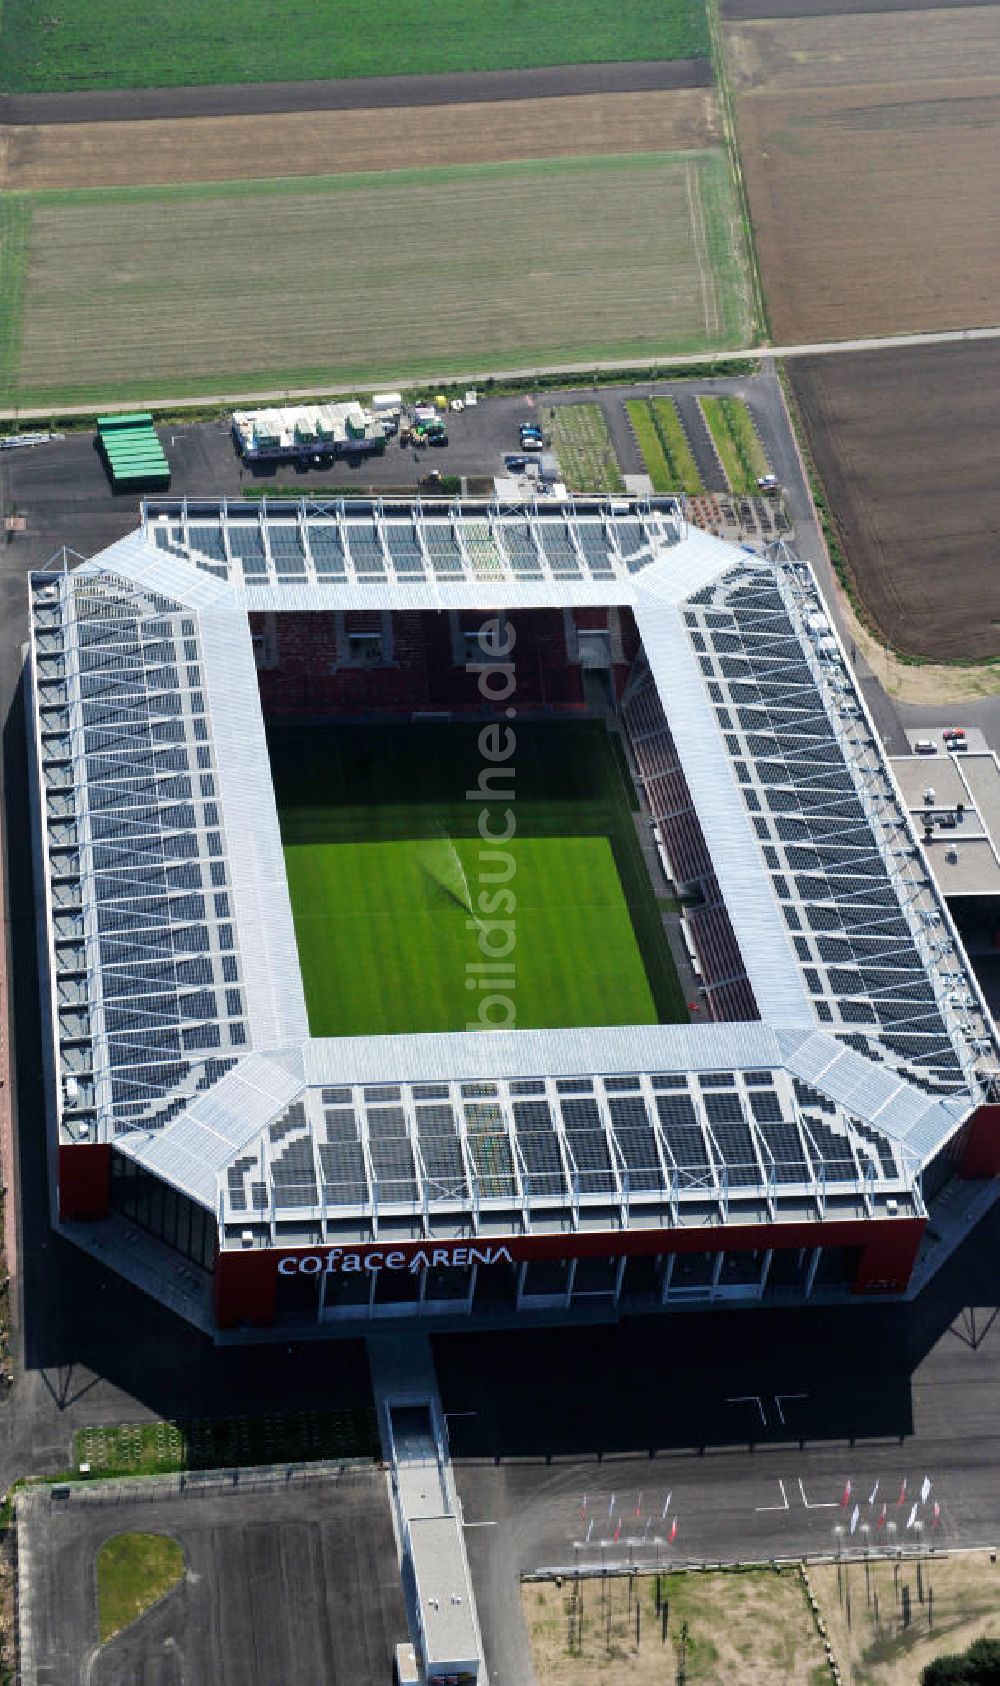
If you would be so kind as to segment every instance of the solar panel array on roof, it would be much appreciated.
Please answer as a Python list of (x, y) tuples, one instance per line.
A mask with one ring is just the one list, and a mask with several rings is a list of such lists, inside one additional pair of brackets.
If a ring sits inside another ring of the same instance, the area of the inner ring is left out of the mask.
[[(48, 856), (53, 898), (89, 942), (86, 964), (101, 975), (90, 979), (87, 998), (102, 1001), (100, 1058), (104, 1101), (120, 1130), (134, 1120), (152, 1128), (165, 1121), (165, 1097), (192, 1083), (207, 1057), (246, 1045), (238, 964), (226, 889), (227, 871), (211, 773), (195, 621), (172, 604), (126, 587), (71, 574), (60, 584), (58, 630), (39, 589), (34, 600), (43, 623), (35, 633), (61, 658), (59, 729), (51, 729), (43, 712), (41, 744), (45, 784), (85, 817), (90, 851), (85, 886), (77, 846), (50, 838)], [(68, 1006), (61, 1012), (61, 1040), (82, 1073), (93, 1057), (89, 1020)]]
[[(882, 1175), (895, 1183), (901, 1172), (892, 1144), (873, 1145), (871, 1134), (819, 1091), (800, 1085), (801, 1115), (786, 1080), (771, 1078), (767, 1087), (748, 1084), (740, 1072), (706, 1074), (697, 1085), (683, 1073), (675, 1077), (681, 1087), (652, 1093), (643, 1075), (559, 1081), (566, 1092), (553, 1101), (544, 1093), (528, 1098), (517, 1095), (525, 1082), (466, 1083), (462, 1101), (450, 1099), (449, 1085), (377, 1085), (336, 1091), (343, 1104), (324, 1105), (319, 1091), (284, 1112), (269, 1128), (270, 1198), (278, 1215), (317, 1204), (316, 1160), (329, 1204), (384, 1214), (393, 1206), (480, 1209), (490, 1203), (517, 1210), (523, 1197), (530, 1211), (588, 1203), (703, 1201), (815, 1186), (816, 1182), (860, 1187), (873, 1155)], [(430, 1087), (442, 1098), (430, 1102), (417, 1098)]]
[[(455, 502), (406, 505), (338, 500), (323, 504), (264, 499), (259, 519), (221, 504), (209, 520), (211, 506), (199, 501), (197, 517), (184, 530), (183, 504), (156, 502), (145, 515), (154, 537), (171, 521), (169, 542), (157, 536), (156, 542), (220, 577), (229, 572), (224, 533), (237, 566), (236, 584), (275, 586), (356, 579), (361, 583), (411, 583), (431, 576), (443, 580), (612, 580), (617, 573), (630, 573), (652, 561), (655, 549), (677, 542), (679, 532), (673, 500), (655, 499), (648, 507), (567, 505), (507, 509), (497, 503)], [(267, 551), (261, 537), (261, 526), (267, 535)]]
[[(873, 829), (872, 801), (904, 847), (907, 840), (904, 816), (891, 814), (895, 799), (879, 755), (854, 703), (842, 704), (853, 734), (852, 762), (846, 760), (845, 733), (828, 708), (810, 662), (808, 640), (800, 636), (771, 566), (746, 562), (689, 599), (684, 621), (707, 655), (701, 657), (723, 739), (746, 775), (740, 786), (753, 813), (762, 856), (794, 937), (793, 948), (820, 1020), (866, 1057), (892, 1063), (910, 1082), (934, 1095), (963, 1088), (964, 1071), (911, 921), (903, 910), (897, 864)], [(836, 675), (837, 695), (843, 697), (850, 679), (842, 665)], [(907, 878), (907, 897), (920, 888), (918, 872)], [(859, 775), (872, 793), (862, 798)]]

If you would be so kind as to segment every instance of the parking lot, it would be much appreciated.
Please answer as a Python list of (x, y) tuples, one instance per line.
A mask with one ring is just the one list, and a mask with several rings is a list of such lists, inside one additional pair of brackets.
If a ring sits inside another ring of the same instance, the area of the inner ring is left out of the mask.
[[(362, 493), (432, 491), (431, 474), (464, 480), (470, 493), (490, 494), (494, 475), (505, 473), (504, 456), (520, 452), (520, 428), (527, 422), (546, 426), (546, 412), (557, 406), (582, 402), (599, 403), (623, 474), (640, 474), (645, 468), (625, 413), (625, 399), (655, 394), (674, 397), (698, 441), (696, 393), (737, 394), (749, 402), (768, 455), (786, 492), (790, 516), (804, 555), (815, 561), (821, 557), (776, 378), (767, 372), (751, 379), (646, 383), (641, 386), (588, 388), (539, 395), (493, 396), (481, 391), (476, 407), (447, 415), (448, 445), (444, 448), (389, 440), (384, 456), (320, 464), (290, 461), (243, 465), (233, 445), (228, 419), (160, 426), (158, 431), (172, 470), (171, 496), (239, 498), (252, 487), (264, 492), (291, 487), (305, 496), (333, 487)], [(44, 445), (0, 452), (0, 513), (24, 516), (25, 532), (7, 536), (8, 563), (24, 568), (41, 566), (64, 545), (87, 557), (134, 528), (139, 499), (133, 494), (113, 495), (92, 432), (86, 430)]]
[[(275, 1686), (288, 1680), (343, 1686), (390, 1681), (394, 1645), (408, 1636), (384, 1473), (370, 1467), (278, 1488), (252, 1480), (245, 1489), (230, 1485), (208, 1493), (161, 1480), (116, 1487), (68, 1490), (62, 1499), (42, 1489), (22, 1501), (19, 1543), (29, 1604), (28, 1645), (21, 1663), (23, 1686), (167, 1686), (212, 1682), (214, 1686)], [(186, 1578), (143, 1618), (99, 1650), (93, 1562), (104, 1539), (123, 1531), (168, 1533), (180, 1542), (185, 1556)]]

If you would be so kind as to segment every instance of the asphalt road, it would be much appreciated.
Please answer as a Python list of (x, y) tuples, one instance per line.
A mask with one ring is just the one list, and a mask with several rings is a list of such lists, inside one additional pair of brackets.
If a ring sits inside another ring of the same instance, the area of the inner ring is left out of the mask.
[[(968, 329), (947, 329), (931, 332), (836, 341), (780, 345), (722, 346), (700, 352), (664, 356), (650, 360), (650, 368), (689, 368), (695, 377), (699, 369), (719, 361), (776, 361), (857, 352), (897, 351), (908, 348), (1000, 339), (1000, 324)], [(333, 394), (347, 395), (356, 390), (356, 385), (299, 388), (284, 393), (273, 388), (249, 392), (240, 389), (183, 399), (168, 393), (149, 393), (127, 406), (120, 402), (107, 405), (109, 409), (121, 410), (141, 402), (144, 407), (155, 410), (179, 410), (229, 405), (245, 407), (328, 398)], [(467, 386), (482, 385), (489, 379), (506, 382), (600, 375), (605, 379), (634, 370), (635, 360), (593, 360), (579, 364), (443, 372), (437, 378), (444, 383)], [(52, 407), (12, 406), (0, 409), (0, 421), (50, 416)], [(94, 404), (61, 405), (59, 413), (65, 416), (92, 416)]]
[[(492, 1686), (523, 1686), (532, 1678), (517, 1590), (518, 1574), (543, 1567), (770, 1558), (873, 1544), (985, 1544), (1000, 1539), (1000, 1345), (997, 1284), (1000, 1213), (995, 1209), (914, 1304), (783, 1311), (702, 1312), (624, 1323), (618, 1328), (438, 1339), (434, 1344)], [(924, 1477), (932, 1483), (927, 1504), (918, 1504)], [(906, 1529), (915, 1502), (922, 1530)], [(860, 1508), (854, 1536), (849, 1532), (855, 1503)]]
[[(30, 1564), (30, 1614), (35, 1668), (29, 1686), (218, 1686), (355, 1686), (391, 1681), (393, 1646), (408, 1635), (384, 1474), (375, 1467), (279, 1490), (233, 1490), (202, 1496), (187, 1492), (94, 1502), (94, 1493), (58, 1500), (41, 1493), (31, 1504), (18, 1541)], [(185, 1556), (185, 1579), (153, 1610), (99, 1651), (93, 1565), (101, 1544), (112, 1535), (127, 1531), (168, 1533), (180, 1542)]]

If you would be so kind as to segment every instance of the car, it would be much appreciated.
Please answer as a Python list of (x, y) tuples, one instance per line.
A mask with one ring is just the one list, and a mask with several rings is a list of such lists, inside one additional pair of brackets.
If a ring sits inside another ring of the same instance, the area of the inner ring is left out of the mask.
[(452, 412), (461, 413), (465, 407), (464, 401), (460, 398), (456, 397), (450, 401), (450, 408)]
[(912, 747), (915, 754), (920, 755), (933, 755), (937, 754), (937, 745), (933, 740), (925, 738), (914, 739)]
[(529, 435), (522, 435), (522, 449), (526, 452), (541, 452), (544, 448), (544, 441), (541, 436)]
[(946, 743), (965, 743), (967, 734), (964, 728), (948, 728), (943, 731), (943, 738)]
[(507, 453), (504, 457), (504, 464), (507, 470), (511, 472), (520, 472), (524, 470), (527, 465), (527, 460), (525, 456), (511, 453)]
[(540, 438), (540, 440), (543, 436), (543, 429), (536, 424), (525, 423), (521, 425), (520, 432), (522, 438), (527, 435)]

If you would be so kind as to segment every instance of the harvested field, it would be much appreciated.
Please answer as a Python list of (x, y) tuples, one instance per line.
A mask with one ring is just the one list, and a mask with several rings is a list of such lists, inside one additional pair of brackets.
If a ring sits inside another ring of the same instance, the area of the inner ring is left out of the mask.
[(400, 136), (406, 135), (405, 156), (410, 167), (527, 159), (585, 153), (603, 154), (698, 149), (719, 142), (718, 108), (713, 89), (691, 89), (412, 108), (293, 112), (274, 115), (195, 118), (170, 121), (104, 122), (0, 128), (0, 191), (25, 192), (56, 188), (136, 185), (315, 175), (318, 161), (341, 172), (394, 170), (400, 166)]
[(121, 0), (61, 0), (56, 13), (32, 0), (5, 0), (0, 16), (0, 83), (10, 89), (110, 88), (411, 74), (565, 63), (567, 56), (599, 62), (635, 58), (685, 58), (708, 52), (707, 20), (701, 0), (622, 0), (612, 9), (597, 0), (550, 0), (542, 7), (526, 8), (517, 0), (497, 0), (469, 5), (467, 0), (394, 0), (390, 16), (367, 0), (337, 0), (336, 6), (317, 7), (312, 0), (227, 0), (223, 13), (199, 0), (148, 0), (140, 9)]
[[(874, 0), (722, 0), (722, 15), (729, 22), (766, 18), (792, 18), (821, 16), (834, 12), (838, 15), (865, 13), (871, 16)], [(878, 13), (912, 12), (994, 5), (996, 0), (879, 0)]]
[[(867, 12), (862, 29), (853, 15), (829, 15), (792, 19), (760, 20), (726, 28), (726, 57), (734, 92), (757, 91), (797, 93), (805, 89), (850, 90), (894, 84), (908, 88), (921, 83), (951, 84), (967, 78), (996, 76), (1000, 71), (1000, 8), (986, 6), (957, 9), (927, 9), (915, 14)], [(924, 98), (937, 97), (928, 89)]]
[[(7, 198), (28, 223), (21, 288), (10, 287), (7, 356), (23, 401), (55, 402), (232, 389), (413, 378), (462, 369), (652, 355), (742, 342), (747, 331), (741, 235), (724, 154), (706, 151), (158, 189), (126, 189)], [(13, 252), (25, 238), (16, 228), (9, 242)]]
[(727, 55), (735, 71), (737, 124), (772, 333), (778, 341), (795, 342), (980, 325), (996, 319), (996, 254), (1000, 247), (1000, 206), (994, 188), (1000, 164), (1000, 10), (922, 11), (919, 31), (904, 15), (866, 16), (863, 32), (850, 17), (759, 23), (726, 29)]
[(1000, 433), (1000, 344), (982, 343), (794, 360), (786, 366), (817, 467), (835, 514), (857, 593), (884, 641), (903, 653), (941, 662), (983, 662), (1000, 658), (1000, 593), (996, 585), (998, 508), (995, 441)]

